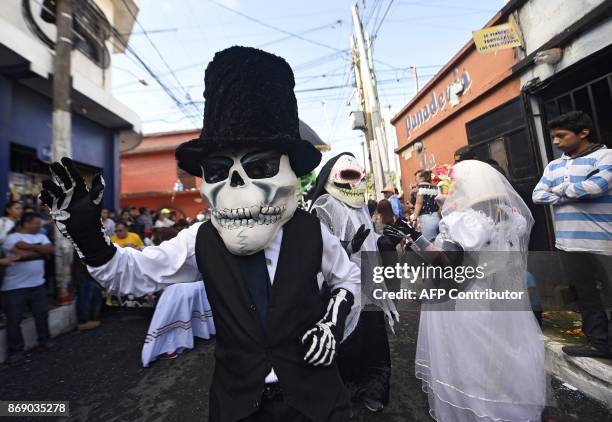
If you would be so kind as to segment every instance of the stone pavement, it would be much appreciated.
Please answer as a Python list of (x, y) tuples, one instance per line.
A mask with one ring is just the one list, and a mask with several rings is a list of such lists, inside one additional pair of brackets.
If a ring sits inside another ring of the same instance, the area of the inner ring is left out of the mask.
[[(71, 420), (100, 422), (127, 421), (205, 421), (208, 410), (207, 393), (212, 374), (214, 341), (197, 341), (195, 349), (182, 355), (176, 360), (156, 362), (149, 368), (142, 368), (140, 358), (142, 343), (152, 314), (152, 310), (112, 309), (105, 313), (101, 328), (86, 332), (73, 332), (56, 338), (57, 348), (50, 351), (33, 351), (25, 363), (14, 366), (0, 365), (0, 400), (66, 400), (70, 402)], [(433, 421), (428, 415), (427, 399), (414, 375), (414, 357), (419, 313), (412, 311), (401, 313), (401, 323), (396, 326), (396, 335), (390, 334), (393, 367), (392, 376), (391, 402), (384, 412), (371, 415), (361, 405), (356, 405), (354, 421), (390, 422), (421, 421)], [(567, 388), (554, 381), (555, 408), (545, 410), (545, 421), (612, 421), (612, 415), (601, 404), (589, 399), (578, 391)], [(39, 422), (41, 418), (28, 418)]]

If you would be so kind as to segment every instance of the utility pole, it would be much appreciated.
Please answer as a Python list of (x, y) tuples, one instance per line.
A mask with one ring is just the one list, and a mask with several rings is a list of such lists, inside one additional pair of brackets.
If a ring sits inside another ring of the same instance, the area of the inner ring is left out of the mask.
[(374, 197), (378, 195), (375, 193), (381, 189), (380, 181), (377, 182), (376, 173), (373, 164), (373, 150), (375, 147), (373, 144), (373, 135), (370, 117), (366, 111), (366, 100), (361, 77), (360, 67), (357, 49), (354, 38), (351, 38), (351, 48), (353, 59), (354, 71), (356, 83), (356, 90), (359, 101), (360, 108), (362, 111), (364, 117), (365, 129), (365, 138), (363, 143), (364, 149), (364, 160), (366, 163), (365, 168), (367, 173), (371, 171), (373, 175)]
[(372, 72), (373, 60), (369, 45), (367, 45), (359, 15), (357, 4), (353, 4), (352, 13), (355, 34), (353, 40), (353, 52), (355, 59), (355, 74), (359, 90), (362, 109), (364, 113), (366, 128), (366, 143), (368, 143), (372, 164), (372, 169), (374, 177), (374, 187), (377, 199), (381, 197), (381, 191), (385, 184), (388, 174), (389, 168), (388, 151), (386, 145), (385, 133), (381, 123), (380, 109), (375, 84), (375, 78)]
[[(53, 79), (52, 149), (53, 161), (58, 161), (63, 157), (72, 157), (71, 132), (71, 90), (72, 86), (71, 73), (71, 63), (73, 16), (73, 0), (56, 0), (56, 21), (57, 37), (55, 45), (55, 53)], [(55, 266), (58, 304), (64, 304), (69, 303), (71, 299), (68, 292), (68, 287), (71, 276), (72, 254), (72, 246), (69, 240), (58, 234), (55, 245)]]
[(413, 71), (415, 78), (416, 88), (416, 92), (418, 93), (420, 88), (419, 85), (419, 79), (418, 75), (417, 66), (415, 65), (413, 66), (412, 66), (409, 68)]

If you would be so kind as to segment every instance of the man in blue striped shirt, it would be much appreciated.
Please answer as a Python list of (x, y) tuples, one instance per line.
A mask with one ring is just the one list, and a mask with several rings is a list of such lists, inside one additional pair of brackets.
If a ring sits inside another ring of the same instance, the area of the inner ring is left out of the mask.
[(562, 157), (549, 163), (532, 196), (534, 203), (553, 206), (555, 226), (556, 246), (564, 255), (562, 259), (564, 269), (577, 300), (583, 322), (583, 330), (589, 341), (585, 346), (567, 346), (562, 349), (571, 356), (602, 357), (612, 358), (612, 323), (605, 312), (596, 281), (610, 281), (602, 263), (612, 255), (612, 151), (601, 144), (591, 142), (590, 135), (593, 126), (591, 118), (580, 110), (562, 115), (549, 123), (554, 146), (565, 152)]

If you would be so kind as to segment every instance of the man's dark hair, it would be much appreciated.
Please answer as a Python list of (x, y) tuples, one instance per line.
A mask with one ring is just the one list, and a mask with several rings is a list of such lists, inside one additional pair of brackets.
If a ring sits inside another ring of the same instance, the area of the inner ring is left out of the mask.
[(476, 159), (476, 155), (469, 145), (467, 145), (457, 149), (454, 154), (454, 157), (455, 163), (466, 160)]
[(148, 211), (149, 210), (145, 207), (140, 207), (139, 210), (140, 214), (146, 214)]
[(123, 221), (119, 221), (118, 223), (117, 221), (115, 228), (119, 227), (120, 226), (124, 226), (129, 232), (129, 228), (127, 224)]
[(20, 204), (20, 201), (19, 201), (14, 200), (7, 202), (5, 206), (4, 213), (5, 216), (8, 215), (8, 210), (16, 204)]
[(561, 115), (551, 120), (548, 125), (550, 129), (561, 129), (568, 130), (576, 134), (580, 133), (582, 130), (587, 129), (593, 135), (593, 121), (589, 115), (582, 111), (572, 111)]
[(20, 227), (23, 227), (25, 224), (30, 222), (37, 218), (41, 218), (39, 214), (34, 212), (24, 212), (21, 217), (19, 224)]
[(415, 176), (418, 176), (417, 175), (423, 178), (426, 182), (431, 183), (432, 178), (431, 177), (431, 171), (423, 169), (419, 170), (415, 173)]

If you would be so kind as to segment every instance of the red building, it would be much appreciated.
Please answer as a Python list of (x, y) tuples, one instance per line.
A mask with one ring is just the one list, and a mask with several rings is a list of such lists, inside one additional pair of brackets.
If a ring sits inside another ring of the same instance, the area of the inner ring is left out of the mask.
[[(162, 208), (167, 208), (177, 211), (178, 215), (194, 218), (201, 211), (207, 207), (206, 200), (201, 197), (199, 191), (200, 179), (189, 175), (178, 168), (176, 162), (174, 153), (177, 146), (190, 139), (197, 138), (200, 133), (199, 129), (145, 135), (140, 145), (136, 148), (120, 155), (120, 193), (120, 207), (128, 206), (145, 207), (158, 210)], [(183, 191), (174, 191), (178, 180), (183, 184)]]

